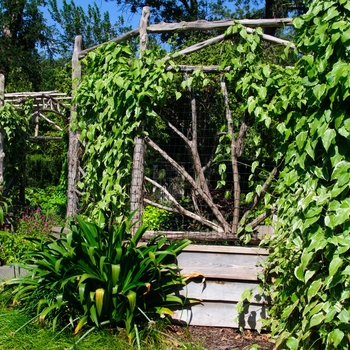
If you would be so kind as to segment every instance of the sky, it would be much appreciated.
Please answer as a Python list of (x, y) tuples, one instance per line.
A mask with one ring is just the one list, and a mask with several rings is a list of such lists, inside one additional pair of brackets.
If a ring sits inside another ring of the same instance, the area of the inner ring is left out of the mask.
[[(95, 1), (99, 8), (102, 15), (105, 12), (109, 12), (111, 23), (115, 23), (120, 15), (123, 15), (125, 21), (125, 25), (131, 25), (133, 29), (138, 28), (140, 20), (140, 14), (132, 14), (128, 12), (123, 13), (118, 11), (118, 7), (115, 1), (110, 1), (106, 2), (105, 0), (73, 0), (76, 6), (80, 6), (85, 10), (87, 10), (89, 4), (93, 4)], [(48, 12), (44, 9), (45, 16), (46, 16), (50, 25), (50, 16)], [(59, 8), (62, 8), (62, 0), (57, 0), (57, 4)], [(70, 3), (70, 0), (66, 1)]]

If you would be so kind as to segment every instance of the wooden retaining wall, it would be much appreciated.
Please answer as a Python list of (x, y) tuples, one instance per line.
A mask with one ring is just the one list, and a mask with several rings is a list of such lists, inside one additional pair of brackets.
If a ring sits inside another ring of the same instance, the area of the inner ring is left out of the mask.
[[(183, 275), (195, 274), (199, 277), (191, 279), (187, 286), (179, 291), (180, 295), (201, 300), (200, 304), (192, 305), (180, 311), (176, 311), (173, 317), (174, 321), (190, 325), (240, 328), (251, 329), (258, 329), (262, 327), (259, 320), (266, 317), (267, 301), (260, 296), (258, 290), (258, 274), (262, 272), (261, 264), (268, 254), (268, 250), (259, 248), (204, 245), (190, 245), (178, 256), (178, 263)], [(253, 289), (254, 302), (245, 308), (244, 315), (238, 316), (236, 308), (238, 302), (242, 300), (241, 295), (248, 288)]]

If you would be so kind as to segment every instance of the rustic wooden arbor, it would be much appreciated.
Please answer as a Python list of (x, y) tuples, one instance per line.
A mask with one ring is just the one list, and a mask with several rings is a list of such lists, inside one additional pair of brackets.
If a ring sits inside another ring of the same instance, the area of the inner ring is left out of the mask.
[[(47, 136), (40, 136), (40, 119), (44, 120), (57, 130), (62, 131), (62, 128), (53, 121), (47, 117), (47, 113), (54, 113), (65, 119), (67, 114), (70, 109), (70, 103), (71, 97), (65, 93), (61, 93), (57, 91), (26, 92), (5, 93), (5, 82), (4, 75), (0, 73), (0, 108), (7, 102), (13, 105), (15, 108), (20, 109), (23, 102), (29, 99), (33, 100), (32, 111), (32, 117), (35, 123), (35, 128), (34, 135), (29, 137), (31, 141), (39, 140), (61, 140), (61, 137)], [(4, 134), (3, 130), (0, 130), (0, 184), (2, 184), (4, 180), (4, 160), (5, 156), (4, 149)]]
[[(178, 128), (168, 123), (169, 127), (183, 140), (190, 150), (195, 174), (195, 179), (180, 165), (148, 137), (135, 137), (132, 180), (130, 197), (131, 211), (138, 210), (135, 220), (142, 218), (144, 204), (151, 205), (187, 216), (200, 222), (212, 230), (215, 234), (199, 232), (163, 232), (170, 238), (188, 237), (195, 240), (236, 240), (239, 223), (239, 208), (240, 194), (237, 159), (240, 155), (239, 150), (248, 126), (243, 122), (236, 139), (232, 124), (232, 117), (228, 99), (228, 94), (225, 82), (221, 82), (221, 88), (226, 110), (226, 115), (228, 130), (232, 137), (232, 166), (235, 190), (233, 200), (235, 209), (233, 222), (229, 223), (222, 215), (209, 190), (204, 173), (204, 167), (200, 162), (196, 137), (197, 116), (195, 99), (192, 95), (191, 101), (192, 121), (191, 140), (186, 137)], [(207, 220), (198, 212), (192, 212), (183, 207), (169, 192), (166, 188), (152, 179), (144, 176), (144, 160), (146, 144), (160, 154), (193, 188), (196, 193), (203, 199), (214, 214), (215, 221)], [(148, 26), (149, 14), (149, 7), (144, 7), (139, 27), (111, 41), (119, 43), (140, 35), (140, 52), (146, 47), (148, 33), (166, 33), (199, 30), (223, 30), (236, 23), (246, 26), (247, 32), (252, 33), (255, 27), (282, 27), (292, 25), (292, 18), (281, 19), (241, 20), (237, 21), (229, 20), (210, 22), (204, 21), (173, 23), (161, 23)], [(78, 139), (80, 135), (69, 130), (69, 146), (68, 205), (67, 216), (73, 216), (76, 211), (78, 200), (76, 185), (79, 178)], [(73, 97), (81, 75), (80, 59), (101, 45), (82, 50), (82, 39), (79, 35), (75, 40), (74, 53), (72, 58), (73, 70)], [(144, 197), (144, 181), (148, 181), (162, 192), (172, 204), (171, 208), (163, 206)], [(222, 34), (179, 51), (177, 55), (186, 55), (197, 51), (219, 42), (227, 38)], [(186, 79), (187, 73), (199, 69), (208, 72), (221, 73), (218, 66), (203, 67), (191, 66), (179, 66), (180, 71), (184, 73)], [(294, 46), (289, 42), (263, 33), (262, 38), (270, 43)], [(263, 186), (262, 193), (266, 190), (278, 170), (274, 169)], [(266, 218), (266, 212), (250, 223), (254, 229)], [(73, 105), (71, 113), (71, 118), (77, 107)], [(259, 199), (255, 197), (253, 207), (257, 205)], [(165, 56), (164, 63), (169, 59)], [(149, 232), (150, 237), (154, 232)], [(250, 212), (245, 213), (246, 217)]]

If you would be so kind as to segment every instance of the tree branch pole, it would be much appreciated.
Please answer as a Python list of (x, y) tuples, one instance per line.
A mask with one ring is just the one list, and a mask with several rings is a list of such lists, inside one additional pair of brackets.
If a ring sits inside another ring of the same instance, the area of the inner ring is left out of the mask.
[[(221, 33), (221, 35), (211, 38), (199, 43), (195, 44), (184, 49), (168, 55), (161, 59), (165, 62), (178, 57), (182, 55), (186, 55), (203, 49), (214, 44), (228, 40), (237, 34), (226, 35)], [(295, 49), (297, 47), (289, 41), (271, 36), (272, 35), (262, 34), (261, 38), (266, 41), (274, 44), (287, 46), (291, 49)], [(246, 31), (250, 34), (254, 33), (255, 29), (250, 28), (246, 26)]]
[(145, 177), (146, 180), (161, 190), (165, 195), (175, 206), (175, 208), (171, 207), (167, 207), (154, 202), (144, 198), (145, 203), (147, 203), (155, 207), (172, 212), (181, 214), (189, 217), (215, 230), (215, 232), (222, 233), (224, 232), (223, 228), (219, 225), (206, 219), (200, 215), (189, 211), (182, 207), (174, 197), (162, 186), (155, 181), (147, 177)]
[[(192, 136), (192, 140), (188, 142), (190, 146), (190, 150), (193, 162), (193, 165), (196, 178), (196, 182), (201, 189), (204, 194), (203, 198), (210, 207), (217, 219), (223, 227), (224, 231), (228, 234), (230, 233), (230, 228), (228, 223), (218, 208), (215, 204), (212, 197), (205, 177), (200, 158), (198, 150), (197, 129), (197, 109), (195, 96), (190, 85), (188, 87), (190, 95), (191, 111), (191, 115), (192, 121), (191, 126)], [(185, 80), (188, 81), (188, 75), (189, 74), (185, 73)]]
[[(4, 149), (4, 131), (1, 127), (0, 132), (0, 194), (2, 193), (4, 177), (4, 160), (5, 156)], [(0, 74), (0, 108), (3, 108), (4, 104), (4, 97), (5, 83), (5, 79), (3, 74)]]
[(180, 175), (189, 182), (192, 187), (203, 199), (208, 205), (218, 220), (223, 226), (218, 231), (222, 231), (226, 230), (226, 233), (230, 231), (230, 226), (229, 228), (226, 220), (225, 220), (210, 196), (207, 195), (207, 194), (202, 188), (191, 176), (188, 172), (173, 159), (154, 142), (147, 136), (145, 139), (146, 143), (150, 146), (156, 151), (178, 171)]
[(233, 195), (234, 205), (232, 227), (232, 233), (235, 234), (237, 233), (239, 224), (240, 208), (240, 198), (241, 192), (239, 179), (238, 164), (238, 157), (242, 155), (245, 133), (246, 135), (247, 126), (245, 122), (245, 118), (243, 119), (237, 139), (235, 137), (233, 127), (233, 121), (229, 101), (228, 93), (224, 79), (222, 76), (221, 83), (222, 95), (223, 95), (226, 112), (227, 125), (228, 129), (228, 133), (231, 137), (231, 158), (233, 177), (233, 187), (234, 191)]
[[(57, 129), (60, 131), (64, 130), (56, 124), (51, 120), (43, 115), (43, 114), (38, 111), (35, 112), (31, 115), (33, 116), (40, 117), (44, 119), (46, 121), (51, 124)], [(36, 135), (34, 136), (39, 136), (37, 135)]]
[[(79, 137), (79, 133), (72, 130), (72, 123), (75, 117), (77, 110), (77, 104), (73, 103), (71, 107), (71, 111), (69, 119), (69, 128), (68, 135), (69, 139), (68, 154), (68, 178), (67, 201), (67, 210), (66, 217), (74, 217), (77, 210), (78, 204), (78, 197), (76, 191), (76, 185), (79, 179), (79, 161), (78, 157)], [(79, 55), (81, 51), (82, 47), (82, 36), (78, 35), (75, 39), (74, 50), (72, 58), (72, 98), (74, 98), (76, 94), (77, 89), (81, 80), (81, 65), (79, 59)]]
[[(144, 178), (144, 165), (145, 145), (145, 141), (142, 134), (145, 126), (145, 120), (142, 120), (140, 126), (136, 132), (137, 133), (134, 139), (134, 147), (133, 158), (132, 175), (130, 193), (130, 210), (135, 213), (132, 219), (133, 224), (131, 233), (135, 234), (137, 230), (141, 225), (144, 205), (144, 190), (143, 186)], [(143, 9), (140, 24), (140, 56), (142, 56), (142, 52), (146, 49), (148, 39), (147, 28), (149, 20), (150, 8), (146, 6)]]
[(147, 28), (148, 32), (153, 33), (180, 32), (190, 31), (195, 30), (214, 30), (219, 29), (224, 30), (231, 26), (239, 23), (245, 26), (253, 28), (260, 27), (271, 27), (275, 28), (278, 27), (293, 26), (292, 18), (272, 18), (270, 19), (253, 19), (231, 20), (209, 21), (203, 20), (199, 20), (192, 22), (187, 22), (183, 21), (179, 23), (169, 23), (161, 22), (157, 24), (152, 24)]

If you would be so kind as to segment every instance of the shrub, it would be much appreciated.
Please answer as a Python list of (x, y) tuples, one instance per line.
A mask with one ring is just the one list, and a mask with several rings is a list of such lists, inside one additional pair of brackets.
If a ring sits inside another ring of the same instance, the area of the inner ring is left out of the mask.
[(27, 253), (28, 264), (16, 264), (30, 271), (26, 276), (13, 279), (6, 283), (5, 288), (14, 288), (14, 301), (20, 302), (27, 311), (38, 313), (41, 323), (48, 315), (54, 324), (70, 320), (75, 326), (76, 334), (87, 324), (91, 324), (94, 328), (107, 324), (125, 327), (128, 335), (132, 340), (138, 333), (137, 326), (165, 314), (171, 314), (170, 305), (183, 305), (183, 299), (172, 294), (175, 288), (185, 283), (175, 262), (177, 254), (191, 242), (184, 240), (168, 244), (166, 238), (160, 235), (156, 236), (147, 244), (138, 244), (146, 229), (142, 226), (132, 238), (130, 232), (130, 220), (125, 220), (119, 224), (112, 224), (108, 230), (100, 227), (100, 223), (89, 223), (76, 216), (77, 224), (71, 224), (69, 233), (58, 239), (51, 237), (46, 241), (35, 238), (29, 239), (37, 244), (36, 248)]
[(67, 198), (65, 190), (60, 190), (54, 186), (49, 186), (44, 189), (38, 188), (26, 188), (26, 202), (32, 207), (40, 207), (44, 213), (53, 213), (58, 214), (63, 216), (66, 211)]
[(155, 207), (149, 205), (145, 208), (143, 216), (143, 224), (149, 228), (147, 229), (154, 230), (169, 229), (174, 221), (174, 215), (173, 213), (166, 210)]
[(29, 237), (35, 238), (39, 241), (48, 239), (51, 234), (52, 226), (58, 225), (59, 226), (63, 224), (63, 220), (59, 215), (51, 213), (46, 215), (38, 208), (31, 212), (26, 212), (19, 218), (15, 224), (15, 232), (1, 232), (0, 237), (0, 261), (2, 265), (8, 263), (15, 261), (21, 261), (24, 254), (29, 250), (33, 249), (37, 246), (36, 242), (25, 239)]

